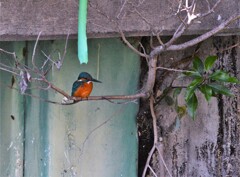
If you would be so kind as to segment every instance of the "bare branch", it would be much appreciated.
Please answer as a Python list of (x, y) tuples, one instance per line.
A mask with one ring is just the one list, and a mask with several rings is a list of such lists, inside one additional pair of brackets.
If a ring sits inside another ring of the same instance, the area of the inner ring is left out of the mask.
[[(41, 101), (45, 102), (59, 105), (64, 105), (62, 103), (49, 100), (43, 98), (39, 96), (27, 93), (23, 93), (22, 95), (28, 96), (33, 98), (38, 99)], [(0, 82), (0, 85), (4, 86), (10, 89), (12, 89), (20, 93), (22, 92), (18, 89), (12, 86), (10, 86), (6, 84)]]
[(239, 42), (235, 44), (226, 48), (219, 50), (220, 53), (225, 51), (230, 50), (236, 47), (239, 47), (240, 46), (240, 42)]
[(156, 147), (156, 148), (160, 157), (163, 164), (167, 171), (169, 176), (172, 177), (171, 173), (166, 164), (164, 159), (163, 158), (162, 153), (163, 155), (163, 147), (160, 147), (162, 146), (162, 142), (159, 148), (159, 146)]
[(145, 87), (144, 86), (145, 93), (150, 94), (152, 91), (155, 83), (156, 75), (157, 58), (157, 56), (151, 56), (149, 60), (148, 65), (149, 68), (147, 81)]
[(16, 57), (16, 56), (15, 52), (10, 52), (5, 50), (1, 48), (0, 47), (0, 51), (7, 54), (12, 55), (15, 59)]
[(156, 173), (154, 171), (150, 165), (148, 165), (148, 167), (155, 177), (158, 177)]
[(151, 34), (150, 39), (150, 45), (151, 49), (154, 49), (155, 48), (153, 44), (153, 36)]
[(150, 109), (153, 121), (153, 125), (154, 139), (154, 144), (157, 144), (158, 140), (157, 124), (157, 120), (154, 110), (154, 98), (152, 95), (150, 98)]
[(61, 94), (69, 99), (70, 97), (71, 99), (71, 96), (61, 89), (57, 87), (44, 78), (44, 82), (48, 83), (51, 88)]
[[(219, 26), (206, 33), (205, 33), (202, 35), (194, 39), (189, 41), (182, 44), (176, 45), (172, 45), (168, 47), (165, 51), (169, 51), (176, 50), (174, 51), (181, 50), (182, 50), (195, 45), (205, 40), (219, 32), (229, 25), (230, 23), (240, 18), (240, 15), (237, 15), (235, 14), (233, 15), (228, 19), (224, 22), (219, 25)], [(162, 50), (160, 46), (159, 49), (155, 48), (156, 51), (155, 52), (158, 50), (160, 51)]]
[(17, 68), (15, 68), (11, 66), (5, 65), (7, 64), (0, 63), (0, 67), (1, 66), (6, 69), (11, 70), (9, 71), (19, 72), (19, 69)]
[(157, 124), (156, 116), (154, 110), (154, 99), (152, 95), (151, 94), (150, 101), (150, 109), (153, 121), (153, 128), (154, 138), (154, 142), (153, 147), (152, 147), (147, 159), (144, 169), (142, 176), (143, 177), (147, 176), (146, 175), (147, 170), (149, 166), (151, 158), (156, 148), (156, 144), (158, 143), (158, 139)]
[(164, 44), (161, 39), (160, 37), (160, 33), (156, 33), (158, 34), (156, 35), (159, 43), (161, 43), (159, 44), (163, 46)]
[(214, 11), (218, 5), (219, 5), (222, 0), (218, 0), (211, 9), (210, 6), (210, 2), (209, 4), (208, 0), (206, 0), (208, 4), (208, 12), (205, 13), (200, 15), (200, 17), (204, 17), (214, 12)]
[(186, 0), (186, 5), (185, 9), (182, 10), (185, 10), (187, 13), (187, 25), (191, 24), (193, 20), (195, 20), (198, 16), (199, 18), (199, 14), (195, 14), (196, 2), (196, 0), (193, 0), (192, 4), (190, 5), (188, 5), (188, 0)]
[(106, 124), (112, 119), (115, 117), (112, 116), (106, 120), (99, 125), (95, 127), (95, 128), (91, 130), (84, 140), (81, 147), (81, 152), (79, 156), (81, 157), (84, 151), (84, 147), (86, 142), (93, 133), (98, 129)]
[[(183, 20), (179, 15), (179, 10), (178, 8), (178, 12), (176, 14), (180, 20), (181, 22), (181, 23), (178, 27), (173, 36), (171, 40), (170, 38), (170, 41), (166, 43), (166, 47), (167, 47), (173, 44), (184, 32), (190, 25), (193, 21), (195, 19), (200, 15), (197, 14), (196, 16), (194, 13), (196, 4), (196, 0), (193, 0), (192, 4), (190, 5), (188, 5), (188, 0), (186, 0), (185, 3), (185, 8), (181, 9), (181, 11), (186, 11), (187, 14), (185, 18)], [(182, 5), (182, 1), (180, 1), (179, 5), (179, 9), (181, 7), (184, 5)]]
[(143, 98), (147, 96), (147, 94), (145, 93), (137, 93), (139, 94), (129, 95), (117, 95), (101, 96), (91, 96), (87, 98), (72, 97), (69, 99), (72, 99), (76, 101), (82, 101), (97, 100), (132, 100), (140, 98)]
[(67, 50), (68, 42), (70, 33), (68, 30), (68, 32), (65, 43), (64, 51), (60, 61), (61, 65), (62, 65), (67, 52)]
[(145, 167), (144, 168), (143, 172), (142, 177), (145, 177), (147, 172), (147, 170), (149, 166), (151, 158), (156, 148), (156, 146), (153, 146), (150, 151), (148, 155), (148, 156)]
[(147, 176), (146, 175), (147, 169), (149, 168), (152, 173), (156, 176), (156, 174), (153, 169), (152, 169), (150, 165), (150, 161), (155, 150), (157, 150), (158, 153), (160, 158), (159, 162), (160, 164), (160, 168), (161, 176), (165, 176), (164, 171), (164, 167), (165, 167), (170, 177), (172, 177), (172, 176), (169, 169), (168, 168), (164, 160), (162, 155), (163, 153), (163, 145), (161, 140), (159, 140), (157, 128), (157, 118), (154, 109), (154, 99), (152, 95), (151, 94), (150, 101), (150, 109), (153, 121), (153, 125), (154, 141), (153, 147), (152, 147), (150, 152), (149, 153), (144, 169), (142, 176), (143, 177)]
[(119, 19), (122, 12), (124, 8), (126, 3), (127, 3), (127, 0), (124, 0), (124, 3), (123, 3), (117, 16), (117, 19)]
[(182, 50), (186, 49), (187, 48), (195, 45), (209, 38), (219, 32), (225, 28), (232, 22), (240, 18), (240, 16), (239, 14), (235, 14), (230, 17), (224, 22), (210, 31), (194, 39), (189, 41), (182, 44), (174, 45), (172, 45), (172, 42), (176, 40), (174, 39), (180, 37), (182, 32), (178, 32), (180, 33), (175, 35), (177, 36), (173, 36), (173, 38), (166, 44), (164, 45), (167, 47), (160, 46), (156, 47), (150, 54), (150, 56), (153, 56), (161, 53), (165, 51)]
[(184, 72), (192, 72), (194, 71), (184, 70), (178, 69), (168, 68), (159, 66), (155, 69), (161, 69), (169, 71), (179, 72), (183, 73)]
[[(202, 14), (194, 14), (195, 9), (196, 5), (196, 0), (193, 1), (191, 6), (188, 6), (188, 0), (185, 1), (186, 5), (185, 9), (181, 9), (184, 10), (187, 12), (187, 15), (183, 21), (179, 16), (181, 22), (182, 22), (177, 29), (174, 34), (172, 38), (165, 44), (164, 48), (167, 48), (173, 44), (185, 31), (192, 23), (195, 20), (210, 14), (215, 11), (213, 10), (218, 6), (221, 1), (222, 0), (218, 0), (215, 4), (208, 12), (201, 15)], [(187, 20), (187, 24), (186, 22)], [(182, 4), (182, 1), (181, 2)], [(178, 16), (178, 13), (177, 14)]]
[[(173, 37), (164, 45), (159, 47), (166, 49), (164, 48), (168, 48), (170, 46), (183, 34), (190, 24), (188, 25), (184, 22), (188, 19), (187, 18), (186, 16), (184, 20), (182, 20), (182, 22), (178, 27), (174, 34), (173, 33)], [(156, 49), (157, 48), (153, 49), (156, 50)], [(152, 52), (154, 53), (153, 50)]]
[(182, 2), (182, 0), (180, 0), (179, 5), (178, 3), (178, 8), (176, 14), (178, 14), (180, 12), (183, 5)]
[(36, 40), (33, 51), (32, 58), (32, 63), (34, 70), (38, 70), (38, 68), (35, 63), (35, 58), (36, 48), (40, 37), (42, 32), (40, 31)]
[(1, 70), (8, 72), (12, 74), (20, 76), (19, 75), (19, 73), (17, 73), (11, 70), (7, 69), (3, 67), (0, 67), (0, 71)]
[(45, 102), (58, 105), (65, 105), (60, 102), (53, 101), (51, 100), (45, 99), (39, 96), (27, 93), (23, 93), (23, 95), (25, 95), (39, 100)]
[(47, 58), (44, 62), (40, 69), (42, 69), (43, 70), (48, 61), (50, 61), (54, 64), (55, 64), (55, 60), (54, 62), (50, 57), (50, 55), (48, 56), (45, 52), (41, 50), (42, 54)]
[(119, 31), (121, 35), (122, 39), (130, 49), (131, 49), (137, 54), (143, 57), (148, 58), (149, 56), (145, 54), (138, 51), (135, 47), (131, 45), (127, 39), (126, 39), (124, 34), (122, 30), (119, 28)]
[[(139, 44), (141, 48), (143, 51), (144, 55), (146, 55), (147, 57), (146, 51), (144, 47), (140, 41)], [(147, 58), (146, 57), (146, 59), (147, 59)]]

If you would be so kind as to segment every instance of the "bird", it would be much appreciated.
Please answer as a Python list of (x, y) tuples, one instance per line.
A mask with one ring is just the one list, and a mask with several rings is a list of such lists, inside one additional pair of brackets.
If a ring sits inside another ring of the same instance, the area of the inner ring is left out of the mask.
[(102, 83), (102, 82), (98, 80), (93, 78), (89, 73), (85, 72), (81, 72), (78, 77), (76, 81), (73, 83), (72, 87), (72, 91), (71, 96), (76, 97), (84, 98), (88, 98), (92, 91), (93, 87), (93, 82), (95, 82)]

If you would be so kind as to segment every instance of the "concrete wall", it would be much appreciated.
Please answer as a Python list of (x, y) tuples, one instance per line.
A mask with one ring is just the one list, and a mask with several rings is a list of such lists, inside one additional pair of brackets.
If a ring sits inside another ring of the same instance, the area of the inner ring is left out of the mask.
[[(204, 176), (240, 176), (239, 163), (240, 165), (240, 150), (239, 145), (240, 141), (239, 137), (240, 131), (240, 125), (239, 127), (240, 117), (239, 111), (240, 105), (240, 86), (232, 84), (234, 85), (229, 85), (229, 89), (235, 94), (235, 97), (217, 96), (219, 97), (214, 98), (208, 103), (200, 92), (198, 93), (199, 105), (196, 118), (194, 121), (187, 115), (181, 118), (178, 117), (175, 110), (174, 105), (170, 106), (164, 100), (156, 106), (157, 118), (159, 130), (159, 136), (162, 137), (164, 146), (164, 158), (172, 176), (189, 176), (193, 177)], [(214, 37), (204, 42), (199, 46), (200, 48), (198, 54), (203, 59), (209, 55), (217, 55), (219, 58), (214, 66), (215, 69), (222, 69), (231, 73), (231, 75), (240, 78), (240, 59), (239, 61), (240, 51), (239, 47), (231, 48), (235, 44), (240, 41), (238, 36), (233, 36), (229, 37)], [(161, 56), (160, 57), (159, 63), (166, 63), (171, 58), (175, 61), (192, 55), (195, 48), (194, 47), (184, 51), (167, 53)], [(156, 90), (155, 91), (164, 89), (176, 75), (170, 71), (167, 75), (165, 71), (158, 71), (158, 77), (161, 78), (165, 72), (165, 78), (157, 80)], [(184, 79), (177, 79), (173, 82), (175, 86), (185, 85), (189, 82)], [(179, 105), (184, 105), (184, 94), (178, 98)], [(154, 167), (159, 175), (158, 164), (156, 158)], [(167, 170), (165, 172), (166, 176), (168, 176)], [(171, 65), (170, 61), (167, 65)]]
[[(12, 81), (13, 75), (1, 70), (0, 73), (0, 176), (5, 177), (9, 176), (14, 177), (75, 177), (79, 176), (90, 177), (137, 176), (137, 160), (138, 156), (137, 151), (137, 135), (136, 116), (138, 109), (138, 104), (134, 103), (124, 104), (116, 104), (105, 101), (95, 101), (81, 102), (75, 105), (65, 106), (48, 103), (37, 98), (24, 96), (20, 94), (17, 90), (6, 87), (12, 84), (13, 87), (19, 89), (18, 84), (20, 79), (16, 76), (13, 83)], [(71, 92), (72, 83), (76, 80), (80, 72), (85, 71), (89, 72), (94, 77), (102, 81), (102, 84), (94, 84), (92, 95), (126, 95), (135, 93), (138, 88), (138, 81), (140, 69), (140, 63), (139, 56), (134, 53), (119, 39), (91, 39), (89, 42), (89, 63), (80, 65), (76, 55), (77, 45), (77, 40), (69, 40), (67, 54), (61, 70), (54, 69), (49, 72), (48, 79), (57, 86), (70, 94)], [(33, 49), (35, 42), (0, 42), (0, 48), (11, 51), (15, 51), (19, 61), (25, 63), (31, 68), (32, 66), (31, 58)], [(36, 64), (40, 67), (46, 59), (42, 54), (41, 50), (50, 55), (53, 60), (58, 58), (58, 52), (63, 51), (65, 44), (65, 40), (56, 40), (54, 41), (40, 41), (36, 51)], [(30, 89), (26, 92), (46, 99), (61, 102), (63, 96), (51, 90), (38, 89), (47, 86), (38, 82), (31, 82)], [(1, 52), (0, 55), (1, 63), (14, 67), (15, 65), (12, 57)], [(33, 72), (32, 77), (37, 77)]]
[[(126, 35), (131, 36), (138, 36), (155, 34), (161, 31), (161, 35), (171, 35), (179, 24), (181, 22), (176, 14), (178, 6), (178, 1), (160, 0), (126, 0), (122, 1), (102, 0), (89, 0), (88, 11), (88, 21), (87, 25), (88, 37), (104, 37), (119, 36), (116, 22), (124, 30)], [(2, 0), (0, 3), (0, 40), (18, 40), (35, 39), (39, 32), (43, 31), (42, 38), (51, 39), (60, 38), (67, 35), (68, 31), (69, 31), (72, 37), (76, 37), (77, 31), (78, 5), (78, 0), (60, 1), (49, 0), (47, 1), (31, 1), (25, 0), (21, 1), (9, 0)], [(216, 26), (233, 14), (240, 12), (240, 4), (239, 0), (222, 0), (214, 14), (207, 17), (200, 23), (194, 24), (185, 34), (199, 34)], [(229, 28), (224, 31), (228, 33), (235, 33), (239, 32), (240, 25), (240, 21), (237, 21)], [(207, 8), (207, 1), (198, 1), (196, 12), (206, 12)], [(211, 8), (217, 0), (210, 1)], [(185, 14), (183, 12), (179, 15), (183, 17)]]

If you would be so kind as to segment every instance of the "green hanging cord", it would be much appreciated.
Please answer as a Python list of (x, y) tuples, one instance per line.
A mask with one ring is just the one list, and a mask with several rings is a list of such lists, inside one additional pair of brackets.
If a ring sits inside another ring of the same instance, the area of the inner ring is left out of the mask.
[(87, 6), (88, 0), (79, 0), (79, 8), (78, 25), (78, 58), (81, 64), (83, 63), (87, 63), (88, 61), (88, 54), (87, 37), (87, 33), (86, 29), (87, 23)]

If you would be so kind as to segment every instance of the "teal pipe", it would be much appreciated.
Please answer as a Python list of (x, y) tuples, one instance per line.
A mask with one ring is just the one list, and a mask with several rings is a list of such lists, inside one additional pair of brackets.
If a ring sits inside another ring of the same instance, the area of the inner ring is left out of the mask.
[(88, 54), (87, 37), (87, 33), (86, 29), (87, 23), (87, 6), (88, 0), (79, 0), (79, 8), (78, 25), (78, 58), (81, 64), (83, 63), (87, 63), (88, 61)]

